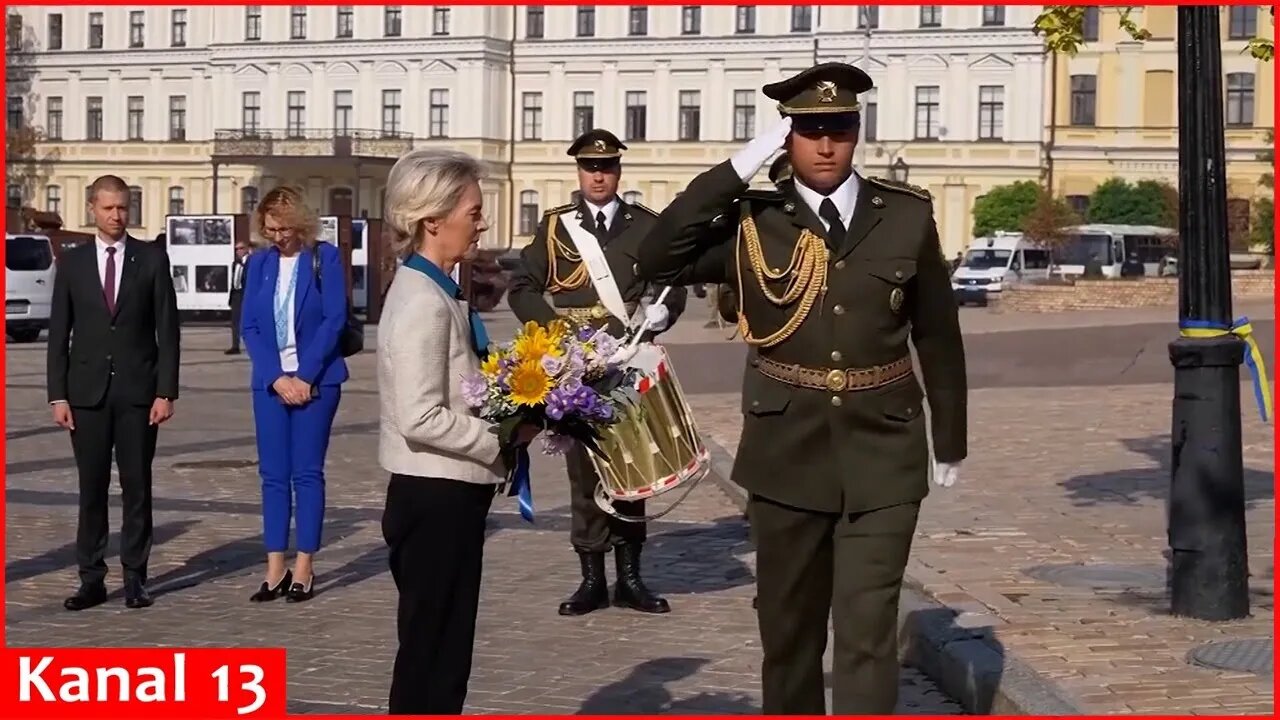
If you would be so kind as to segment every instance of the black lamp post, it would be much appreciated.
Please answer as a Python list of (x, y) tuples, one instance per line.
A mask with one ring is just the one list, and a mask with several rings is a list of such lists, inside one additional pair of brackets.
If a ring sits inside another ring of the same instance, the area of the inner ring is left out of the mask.
[(905, 183), (909, 176), (909, 165), (900, 157), (893, 162), (889, 168), (890, 179), (897, 182)]
[(1208, 337), (1181, 337), (1170, 344), (1169, 353), (1175, 371), (1172, 422), (1172, 473), (1168, 511), (1168, 537), (1172, 559), (1170, 583), (1172, 613), (1199, 619), (1220, 621), (1247, 617), (1249, 609), (1239, 370), (1246, 348), (1244, 341), (1225, 332), (1233, 319), (1226, 205), (1225, 148), (1219, 10), (1216, 6), (1179, 7), (1178, 62), (1179, 181), (1180, 185), (1179, 314), (1182, 326), (1209, 329)]

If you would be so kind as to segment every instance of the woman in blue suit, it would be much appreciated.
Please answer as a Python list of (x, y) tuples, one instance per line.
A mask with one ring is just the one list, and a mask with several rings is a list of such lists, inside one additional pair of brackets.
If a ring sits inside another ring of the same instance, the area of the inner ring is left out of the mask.
[[(250, 601), (263, 602), (285, 597), (290, 602), (308, 601), (313, 595), (313, 556), (319, 550), (325, 504), (324, 465), (333, 421), (339, 405), (342, 384), (350, 375), (339, 348), (348, 313), (345, 277), (337, 247), (317, 240), (320, 223), (297, 190), (280, 186), (265, 195), (254, 213), (254, 231), (267, 247), (251, 255), (247, 267), (241, 333), (252, 364), (251, 385), (263, 503), (263, 532), (267, 555), (267, 577)], [(289, 524), (296, 497), (296, 562), (292, 571), (286, 571), (285, 554), (289, 541)]]

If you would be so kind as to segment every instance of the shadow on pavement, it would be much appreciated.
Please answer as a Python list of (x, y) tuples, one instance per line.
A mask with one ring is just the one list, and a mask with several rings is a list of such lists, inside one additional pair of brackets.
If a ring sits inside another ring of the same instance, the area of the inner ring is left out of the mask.
[[(5, 584), (17, 582), (49, 573), (67, 569), (74, 569), (76, 565), (75, 544), (73, 541), (30, 558), (20, 558), (7, 562), (5, 566)], [(188, 532), (197, 523), (194, 519), (156, 524), (154, 528), (153, 546), (160, 546)], [(108, 540), (107, 558), (118, 557), (119, 532), (112, 532)], [(68, 587), (73, 587), (75, 580), (68, 578)]]
[(635, 666), (625, 678), (606, 685), (592, 693), (582, 704), (577, 714), (585, 715), (640, 714), (692, 715), (699, 714), (759, 714), (759, 709), (749, 694), (730, 691), (703, 692), (676, 700), (667, 685), (693, 676), (711, 661), (705, 658), (683, 657), (670, 657), (651, 660)]

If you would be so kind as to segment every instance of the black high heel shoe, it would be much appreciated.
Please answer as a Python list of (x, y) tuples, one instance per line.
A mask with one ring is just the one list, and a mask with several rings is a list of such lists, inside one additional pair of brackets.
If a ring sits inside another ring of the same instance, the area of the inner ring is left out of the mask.
[(292, 572), (287, 570), (279, 582), (273, 588), (265, 581), (261, 584), (260, 589), (251, 596), (250, 602), (269, 602), (286, 595), (292, 583)]
[(305, 586), (301, 583), (294, 582), (289, 587), (286, 593), (286, 602), (293, 603), (304, 602), (311, 599), (314, 595), (313, 587), (315, 579), (313, 575)]

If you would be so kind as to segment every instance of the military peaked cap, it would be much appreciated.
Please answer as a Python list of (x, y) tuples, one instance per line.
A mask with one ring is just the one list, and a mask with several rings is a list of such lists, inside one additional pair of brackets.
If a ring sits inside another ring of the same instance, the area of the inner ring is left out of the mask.
[(864, 71), (848, 63), (828, 62), (807, 69), (790, 78), (764, 86), (763, 91), (766, 96), (777, 101), (780, 115), (792, 117), (793, 126), (797, 131), (850, 129), (859, 122), (860, 103), (857, 96), (874, 88), (873, 81)]

